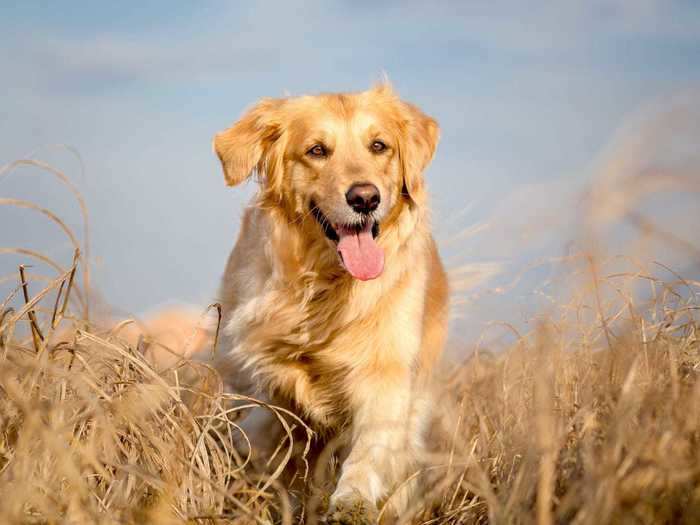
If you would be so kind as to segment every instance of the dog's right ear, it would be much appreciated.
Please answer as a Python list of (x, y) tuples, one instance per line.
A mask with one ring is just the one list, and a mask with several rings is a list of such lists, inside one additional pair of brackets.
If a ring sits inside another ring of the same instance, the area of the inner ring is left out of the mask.
[(248, 112), (230, 128), (216, 135), (214, 139), (214, 149), (222, 164), (226, 183), (230, 186), (237, 185), (247, 178), (260, 164), (266, 151), (280, 136), (282, 124), (281, 120), (280, 109), (285, 101), (281, 99), (263, 99)]

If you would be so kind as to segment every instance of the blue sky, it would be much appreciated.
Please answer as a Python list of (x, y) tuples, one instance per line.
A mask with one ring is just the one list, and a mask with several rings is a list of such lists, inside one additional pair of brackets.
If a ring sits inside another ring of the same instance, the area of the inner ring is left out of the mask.
[[(669, 100), (678, 92), (697, 88), (700, 77), (700, 3), (635, 0), (605, 2), (362, 2), (145, 2), (120, 4), (97, 2), (0, 2), (0, 165), (29, 155), (50, 161), (70, 175), (85, 193), (91, 211), (95, 275), (106, 300), (125, 311), (140, 313), (172, 300), (206, 305), (212, 298), (227, 254), (233, 244), (242, 207), (255, 187), (226, 189), (210, 140), (260, 97), (364, 89), (386, 72), (400, 94), (440, 120), (443, 139), (427, 177), (433, 197), (434, 219), (449, 266), (505, 264), (515, 268), (546, 253), (559, 253), (567, 234), (524, 234), (523, 225), (546, 217), (557, 231), (567, 222), (571, 196), (584, 187), (619, 128), (643, 108)], [(79, 217), (68, 193), (48, 178), (25, 168), (0, 180), (0, 195), (31, 199), (55, 210), (71, 224), (79, 226)], [(66, 262), (71, 252), (56, 230), (27, 213), (0, 209), (0, 223), (16, 226), (0, 230), (0, 245), (41, 247)], [(482, 320), (501, 306), (467, 305), (464, 317)], [(449, 237), (486, 222), (490, 229), (455, 244)], [(76, 158), (55, 144), (67, 144), (79, 150), (86, 170), (82, 176)], [(19, 259), (7, 257), (0, 262), (2, 274), (13, 271)]]

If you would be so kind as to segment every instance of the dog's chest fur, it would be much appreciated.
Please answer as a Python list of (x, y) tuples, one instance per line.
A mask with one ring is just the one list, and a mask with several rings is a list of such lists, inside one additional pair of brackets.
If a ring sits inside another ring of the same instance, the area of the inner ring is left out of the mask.
[[(257, 236), (258, 242), (248, 246), (236, 246), (227, 270), (234, 273), (226, 277), (235, 289), (235, 295), (228, 303), (224, 285), (225, 330), (230, 357), (257, 388), (266, 388), (273, 401), (291, 405), (318, 427), (332, 429), (343, 425), (352, 407), (352, 389), (357, 387), (359, 377), (386, 375), (411, 368), (420, 346), (424, 296), (425, 269), (418, 258), (412, 268), (392, 267), (389, 253), (384, 275), (375, 281), (359, 282), (346, 278), (326, 280), (311, 277), (292, 282), (275, 269), (277, 255), (268, 238)], [(252, 219), (244, 222), (244, 227), (255, 227)]]

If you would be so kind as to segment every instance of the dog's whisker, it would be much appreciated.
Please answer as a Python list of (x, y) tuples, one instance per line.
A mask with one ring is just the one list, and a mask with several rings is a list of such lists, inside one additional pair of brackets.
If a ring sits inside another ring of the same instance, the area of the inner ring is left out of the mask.
[(313, 210), (318, 210), (318, 206), (313, 206), (315, 207), (311, 208), (306, 212), (300, 215), (292, 221), (288, 221), (289, 226), (296, 224), (301, 223), (307, 218), (315, 211)]

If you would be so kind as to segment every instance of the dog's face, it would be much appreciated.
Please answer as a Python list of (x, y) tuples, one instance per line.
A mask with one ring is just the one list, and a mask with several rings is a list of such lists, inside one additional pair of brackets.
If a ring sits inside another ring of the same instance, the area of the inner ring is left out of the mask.
[(342, 264), (355, 278), (366, 280), (378, 277), (383, 269), (383, 251), (377, 239), (384, 227), (389, 227), (402, 206), (423, 205), (422, 172), (434, 153), (439, 133), (437, 123), (414, 107), (399, 100), (386, 85), (356, 94), (337, 94), (263, 100), (231, 128), (215, 137), (215, 149), (222, 162), (227, 182), (231, 185), (239, 183), (255, 170), (261, 175), (266, 204), (283, 207), (289, 222), (303, 224), (307, 217), (313, 217), (316, 224), (307, 234), (317, 236), (338, 252)]

